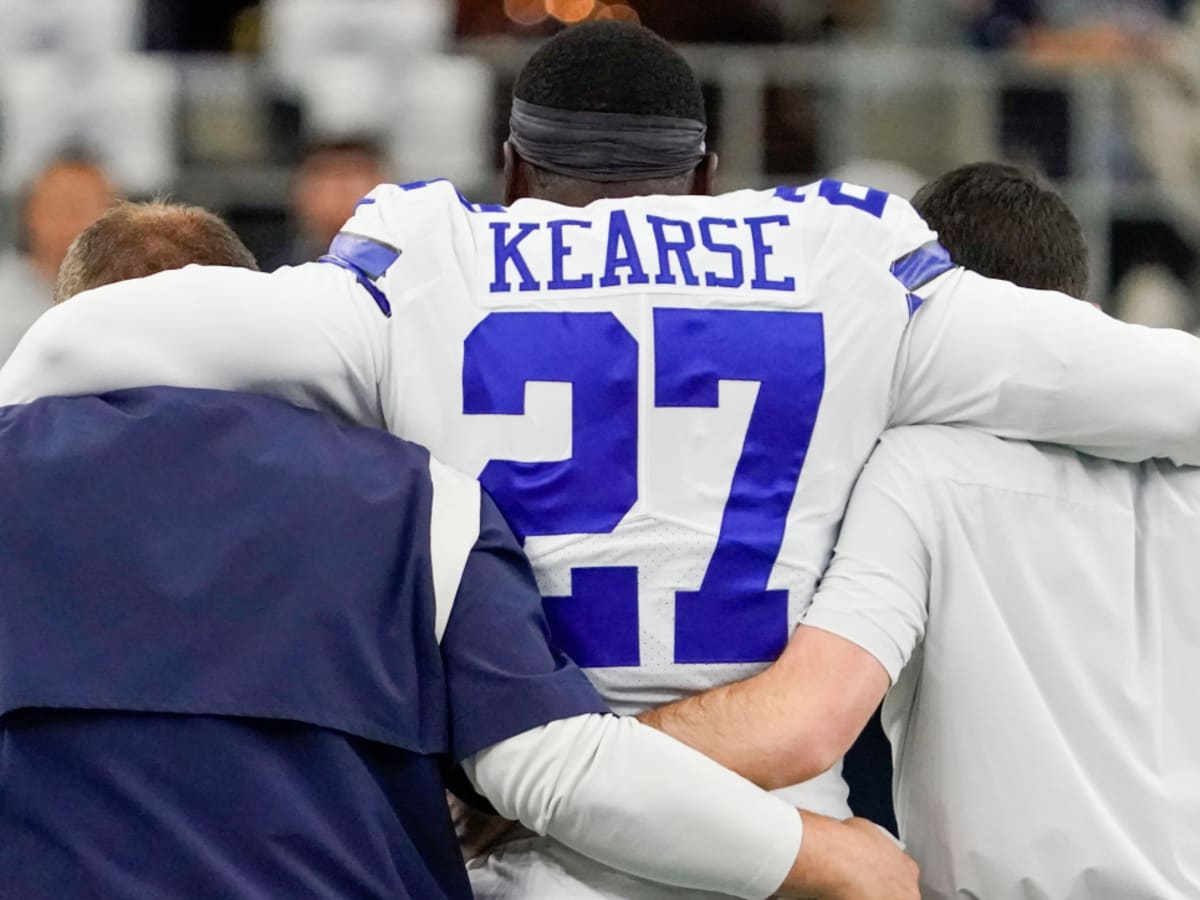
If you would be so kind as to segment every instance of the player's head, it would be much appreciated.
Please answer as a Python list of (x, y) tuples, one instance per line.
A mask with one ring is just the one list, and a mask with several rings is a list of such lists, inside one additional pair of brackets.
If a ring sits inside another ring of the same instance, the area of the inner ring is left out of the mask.
[(1003, 279), (1026, 288), (1055, 290), (1083, 299), (1088, 285), (1088, 254), (1080, 223), (1060, 195), (1036, 174), (1011, 165), (993, 162), (979, 162), (958, 167), (922, 186), (911, 203), (938, 235), (954, 262), (989, 277)]
[(120, 202), (78, 235), (69, 248), (58, 273), (54, 294), (55, 302), (61, 302), (81, 292), (119, 281), (141, 277), (191, 264), (214, 265), (258, 269), (254, 256), (224, 221), (212, 213), (199, 207), (154, 201), (146, 203)]
[(526, 196), (582, 206), (596, 199), (651, 194), (710, 194), (717, 157), (705, 150), (706, 116), (701, 88), (687, 62), (665, 41), (644, 27), (615, 21), (596, 21), (568, 28), (541, 46), (519, 74), (514, 90), (510, 137), (505, 146), (506, 203)]

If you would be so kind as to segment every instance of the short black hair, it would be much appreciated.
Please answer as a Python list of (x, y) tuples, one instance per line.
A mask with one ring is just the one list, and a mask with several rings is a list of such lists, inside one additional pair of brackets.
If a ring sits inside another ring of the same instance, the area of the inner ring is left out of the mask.
[(541, 46), (522, 69), (514, 88), (514, 96), (526, 102), (562, 110), (669, 116), (706, 122), (704, 99), (699, 82), (683, 57), (662, 38), (642, 25), (613, 21), (592, 21), (567, 28)]
[(1003, 279), (1026, 288), (1054, 290), (1082, 299), (1088, 287), (1088, 250), (1079, 221), (1057, 191), (1033, 171), (998, 162), (978, 162), (959, 167), (927, 183), (916, 193), (911, 204), (934, 230), (955, 263), (989, 277)]

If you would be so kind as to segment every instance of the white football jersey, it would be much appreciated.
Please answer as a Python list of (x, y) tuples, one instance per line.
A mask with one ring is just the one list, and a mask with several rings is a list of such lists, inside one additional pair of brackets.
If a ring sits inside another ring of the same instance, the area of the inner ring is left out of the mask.
[[(877, 191), (826, 181), (805, 188), (739, 192), (719, 197), (651, 197), (596, 202), (582, 210), (526, 199), (509, 208), (472, 206), (447, 182), (378, 189), (362, 202), (330, 254), (359, 272), (391, 315), (390, 334), (379, 390), (387, 426), (482, 479), (520, 536), (535, 567), (556, 636), (619, 712), (632, 713), (749, 674), (777, 655), (806, 606), (828, 557), (851, 485), (888, 422), (970, 416), (972, 403), (1031, 430), (1043, 427), (1045, 397), (1061, 384), (1060, 358), (1049, 372), (1024, 363), (1003, 332), (978, 335), (954, 329), (955, 316), (942, 316), (936, 342), (958, 341), (956, 357), (982, 352), (980, 337), (1014, 356), (988, 372), (990, 381), (961, 390), (970, 367), (947, 379), (926, 347), (904, 345), (922, 290), (954, 267), (933, 234), (907, 203)], [(960, 271), (945, 278), (979, 294), (1002, 289), (1005, 318), (1022, 316), (1021, 300), (1044, 306), (1023, 331), (1063, 310), (1090, 323), (1103, 315), (1048, 295), (1030, 297)], [(971, 303), (951, 286), (940, 306)], [(1018, 395), (1005, 413), (1005, 391)]]
[[(373, 284), (392, 310), (392, 368), (381, 381), (387, 425), (481, 479), (524, 540), (556, 640), (582, 666), (615, 711), (630, 714), (747, 676), (777, 656), (815, 589), (854, 479), (891, 414), (891, 384), (905, 328), (918, 303), (908, 290), (954, 267), (912, 209), (877, 192), (826, 182), (805, 192), (743, 192), (723, 198), (646, 198), (596, 203), (582, 210), (523, 200), (504, 213), (469, 208), (444, 181), (420, 189), (440, 202), (412, 204), (401, 188), (379, 188), (358, 211), (332, 249), (352, 263), (390, 243), (400, 255)], [(548, 853), (545, 840), (520, 843), (472, 874), (480, 896), (585, 896), (569, 882), (585, 881), (598, 896), (649, 896), (651, 888), (565, 852)], [(841, 818), (851, 815), (839, 768), (785, 794), (795, 805)], [(829, 255), (839, 225), (862, 242)]]
[[(851, 485), (887, 424), (963, 421), (1009, 436), (1067, 442), (1122, 459), (1161, 455), (1200, 463), (1200, 344), (1184, 334), (1126, 326), (1062, 295), (1022, 290), (956, 268), (907, 202), (829, 179), (806, 187), (708, 197), (649, 197), (596, 202), (582, 209), (525, 199), (508, 208), (470, 205), (448, 182), (379, 187), (361, 202), (324, 261), (271, 273), (192, 267), (82, 294), (41, 318), (0, 374), (0, 403), (150, 384), (258, 390), (394, 431), (482, 480), (526, 544), (557, 640), (582, 665), (617, 712), (630, 713), (756, 672), (780, 652), (828, 560)], [(808, 784), (789, 799), (818, 812), (846, 816), (845, 790), (836, 773)]]
[[(812, 593), (856, 473), (889, 419), (892, 373), (914, 301), (888, 265), (916, 250), (932, 276), (952, 267), (923, 223), (902, 203), (891, 211), (901, 222), (872, 234), (876, 265), (825, 262), (822, 250), (841, 218), (878, 223), (888, 197), (826, 183), (825, 196), (856, 205), (839, 218), (829, 200), (818, 195), (745, 192), (722, 198), (647, 198), (597, 203), (581, 211), (529, 200), (495, 214), (466, 208), (446, 182), (419, 189), (433, 202), (410, 202), (402, 188), (380, 188), (347, 225), (345, 232), (397, 246), (400, 255), (375, 284), (392, 309), (390, 369), (380, 381), (387, 426), (482, 479), (520, 536), (536, 570), (556, 636), (619, 712), (632, 713), (746, 675), (777, 655)], [(353, 260), (362, 245), (343, 234), (333, 247)], [(820, 203), (824, 215), (801, 215)]]
[(835, 556), (805, 622), (853, 641), (875, 656), (894, 680), (883, 711), (896, 762), (896, 813), (907, 848), (921, 864), (922, 896), (934, 900), (974, 897), (990, 900), (1178, 900), (1200, 897), (1200, 603), (1200, 470), (1150, 463), (1128, 467), (1062, 450), (1002, 440), (964, 428), (903, 428), (886, 434), (855, 488)]

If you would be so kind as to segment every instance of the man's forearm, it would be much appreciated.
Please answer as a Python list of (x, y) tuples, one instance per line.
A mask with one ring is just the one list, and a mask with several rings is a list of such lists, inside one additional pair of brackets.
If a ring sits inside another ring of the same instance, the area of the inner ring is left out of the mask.
[(744, 681), (724, 686), (642, 713), (638, 718), (644, 723), (660, 730), (701, 752), (765, 789), (781, 788), (814, 777), (827, 769), (835, 760), (825, 761), (816, 741), (797, 741), (792, 726), (795, 710), (788, 710), (789, 691), (778, 689), (779, 671), (769, 669)]
[(886, 671), (874, 657), (856, 645), (821, 629), (802, 626), (798, 628), (780, 658), (763, 672), (739, 683), (724, 686), (642, 714), (639, 719), (698, 750), (764, 788), (775, 789), (805, 781), (829, 769), (845, 753), (883, 697), (890, 682)]
[(843, 822), (801, 811), (804, 824), (804, 841), (799, 855), (779, 895), (802, 897), (812, 894), (825, 900), (883, 900), (887, 898), (919, 900), (918, 869), (916, 862), (902, 852), (898, 843), (881, 828), (865, 819), (853, 819)]

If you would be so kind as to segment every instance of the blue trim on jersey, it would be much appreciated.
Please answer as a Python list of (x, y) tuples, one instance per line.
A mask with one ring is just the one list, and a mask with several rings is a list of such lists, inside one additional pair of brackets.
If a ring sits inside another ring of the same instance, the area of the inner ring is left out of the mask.
[(374, 238), (343, 231), (336, 235), (330, 245), (329, 253), (319, 258), (318, 262), (330, 263), (353, 273), (358, 281), (370, 294), (385, 316), (391, 317), (391, 307), (384, 292), (373, 283), (394, 264), (401, 254), (401, 249)]
[(337, 234), (332, 241), (329, 250), (329, 254), (352, 264), (372, 280), (380, 278), (402, 253), (398, 248), (379, 240), (350, 232), (343, 231)]
[(324, 255), (316, 261), (320, 263), (329, 263), (352, 273), (360, 285), (369, 293), (376, 304), (386, 317), (391, 317), (391, 308), (386, 296), (377, 286), (372, 283), (365, 273), (349, 262), (334, 256)]
[(857, 197), (845, 191), (846, 184), (836, 179), (827, 178), (820, 182), (818, 188), (818, 194), (829, 203), (834, 206), (847, 206), (868, 214), (878, 219), (882, 218), (890, 195), (885, 192), (872, 188), (867, 188), (863, 197)]
[(920, 307), (924, 301), (917, 294), (909, 293), (907, 296), (907, 301), (909, 317), (911, 318)]
[(908, 291), (915, 291), (935, 278), (956, 267), (947, 250), (936, 240), (927, 243), (893, 262), (890, 268), (891, 273), (901, 282)]

